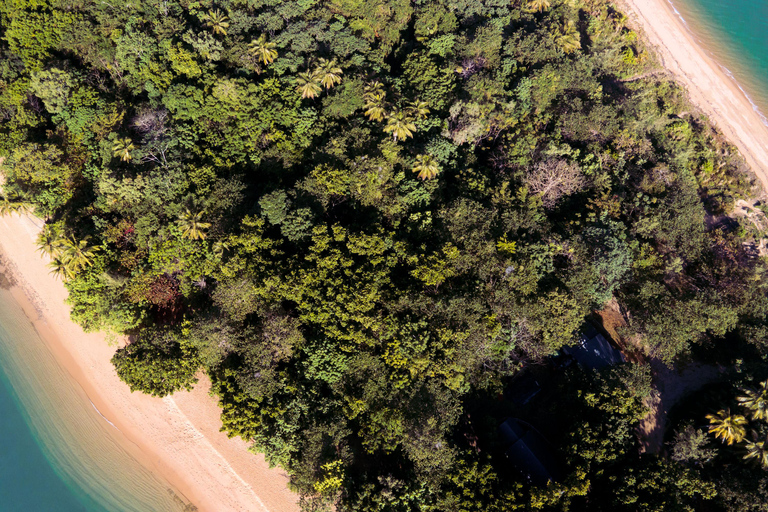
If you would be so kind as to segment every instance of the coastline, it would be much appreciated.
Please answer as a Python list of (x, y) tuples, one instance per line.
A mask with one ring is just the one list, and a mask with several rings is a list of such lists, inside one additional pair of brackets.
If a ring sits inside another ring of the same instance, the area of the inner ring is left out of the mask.
[(768, 190), (768, 129), (763, 116), (728, 69), (714, 59), (712, 55), (701, 46), (689, 27), (681, 18), (674, 5), (669, 0), (617, 0), (617, 4), (641, 32), (649, 46), (654, 49), (662, 65), (687, 91), (690, 99), (740, 152), (762, 185), (763, 191)]
[[(85, 333), (69, 319), (69, 308), (64, 302), (66, 291), (61, 282), (50, 276), (45, 261), (35, 253), (34, 240), (38, 228), (29, 217), (13, 215), (0, 218), (0, 250), (10, 264), (18, 283), (12, 292), (58, 360), (81, 385), (99, 414), (120, 433), (120, 438), (128, 450), (171, 485), (175, 491), (203, 511), (249, 510), (277, 512), (297, 510), (296, 499), (286, 488), (287, 477), (278, 470), (268, 468), (263, 456), (250, 454), (244, 441), (228, 438), (219, 431), (218, 407), (207, 394), (208, 385), (204, 377), (191, 393), (183, 392), (161, 399), (130, 392), (117, 377), (109, 361), (114, 350), (101, 334)], [(641, 30), (667, 70), (687, 89), (690, 98), (740, 151), (764, 188), (768, 190), (768, 129), (744, 91), (726, 69), (698, 44), (695, 37), (666, 0), (620, 0), (623, 9)]]
[(50, 274), (46, 261), (37, 254), (35, 240), (40, 227), (37, 219), (16, 214), (0, 217), (0, 249), (8, 271), (16, 280), (11, 292), (59, 363), (77, 382), (100, 415), (117, 430), (115, 438), (133, 457), (168, 484), (175, 494), (201, 511), (231, 511), (292, 512), (298, 510), (297, 497), (287, 489), (288, 478), (281, 470), (269, 468), (262, 455), (253, 455), (241, 439), (230, 439), (220, 431), (219, 407), (208, 394), (209, 382), (203, 377), (192, 392), (180, 392), (162, 399), (132, 392), (119, 379), (110, 361), (116, 347), (109, 346), (102, 333), (86, 333), (69, 319), (69, 306), (64, 302), (68, 293), (62, 282)]

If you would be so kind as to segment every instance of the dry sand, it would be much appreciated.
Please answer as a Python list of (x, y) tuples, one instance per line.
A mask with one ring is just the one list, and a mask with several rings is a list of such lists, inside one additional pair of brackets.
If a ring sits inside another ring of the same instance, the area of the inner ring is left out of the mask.
[(675, 12), (668, 0), (618, 0), (618, 4), (643, 33), (660, 58), (662, 63), (688, 91), (691, 99), (740, 151), (762, 184), (764, 189), (768, 191), (768, 128), (738, 85), (713, 58), (710, 53), (700, 46), (688, 27)]
[(175, 491), (203, 511), (219, 512), (230, 511), (288, 512), (298, 511), (297, 497), (287, 489), (287, 476), (278, 469), (270, 469), (262, 456), (248, 453), (246, 443), (239, 439), (230, 439), (220, 432), (220, 409), (208, 392), (209, 382), (203, 378), (192, 393), (181, 392), (162, 399), (132, 392), (119, 379), (110, 361), (116, 347), (108, 345), (103, 334), (86, 333), (69, 319), (69, 306), (65, 304), (67, 292), (61, 281), (51, 275), (46, 261), (36, 253), (35, 239), (42, 225), (35, 217), (13, 215), (0, 217), (0, 247), (6, 264), (16, 279), (15, 295), (58, 360), (79, 383), (97, 409), (120, 430), (124, 447), (147, 467), (172, 485)]

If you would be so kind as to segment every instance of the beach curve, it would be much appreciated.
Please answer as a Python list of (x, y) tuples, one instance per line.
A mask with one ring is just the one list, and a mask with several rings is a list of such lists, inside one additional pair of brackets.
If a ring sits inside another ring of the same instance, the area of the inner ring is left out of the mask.
[(50, 274), (46, 260), (37, 254), (35, 241), (42, 224), (40, 220), (27, 215), (12, 214), (0, 218), (0, 247), (6, 267), (17, 283), (11, 291), (57, 360), (82, 388), (99, 414), (119, 432), (119, 441), (131, 455), (172, 487), (174, 492), (202, 511), (293, 512), (298, 510), (298, 497), (287, 489), (288, 476), (278, 469), (270, 469), (263, 456), (249, 452), (247, 444), (240, 439), (230, 439), (220, 431), (220, 408), (209, 394), (210, 383), (204, 376), (193, 391), (177, 393), (163, 399), (132, 392), (119, 379), (110, 361), (116, 347), (107, 344), (104, 334), (85, 332), (69, 318), (70, 307), (65, 303), (67, 291), (62, 282)]
[(643, 33), (651, 47), (655, 48), (662, 65), (687, 89), (691, 101), (715, 124), (728, 140), (736, 146), (762, 185), (763, 190), (768, 190), (768, 128), (763, 117), (737, 82), (720, 63), (698, 43), (694, 35), (669, 0), (620, 0), (616, 2), (628, 16), (631, 22)]

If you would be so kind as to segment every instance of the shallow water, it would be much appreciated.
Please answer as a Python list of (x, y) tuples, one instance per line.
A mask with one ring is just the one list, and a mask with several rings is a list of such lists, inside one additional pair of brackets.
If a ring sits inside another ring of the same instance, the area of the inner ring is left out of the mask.
[(0, 289), (0, 512), (26, 512), (49, 511), (66, 512), (183, 511), (186, 505), (170, 490), (170, 486), (143, 466), (118, 442), (117, 431), (99, 413), (81, 388), (55, 359), (7, 289)]
[(717, 61), (732, 74), (764, 118), (768, 114), (768, 1), (764, 0), (753, 1), (743, 0), (670, 0), (697, 38), (714, 56)]

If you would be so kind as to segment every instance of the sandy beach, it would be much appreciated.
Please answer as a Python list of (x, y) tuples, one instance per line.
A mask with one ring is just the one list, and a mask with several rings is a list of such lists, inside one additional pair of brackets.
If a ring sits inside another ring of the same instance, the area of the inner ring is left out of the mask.
[(768, 190), (768, 128), (733, 78), (698, 44), (695, 36), (675, 12), (668, 0), (622, 0), (617, 3), (639, 30), (643, 32), (647, 41), (656, 51), (662, 63), (681, 84), (685, 86), (693, 103), (705, 113), (710, 119), (739, 150), (762, 184), (764, 190)]
[(36, 218), (14, 214), (0, 218), (0, 246), (6, 265), (17, 281), (13, 293), (57, 359), (81, 386), (99, 412), (120, 431), (115, 436), (135, 458), (167, 482), (174, 492), (201, 511), (233, 511), (290, 512), (298, 510), (297, 497), (286, 488), (288, 477), (280, 469), (270, 469), (262, 456), (248, 452), (246, 443), (239, 439), (230, 439), (220, 431), (220, 410), (214, 399), (208, 395), (209, 383), (204, 377), (192, 392), (182, 392), (162, 399), (132, 392), (119, 379), (110, 361), (116, 347), (109, 345), (101, 333), (86, 333), (69, 319), (69, 306), (64, 303), (68, 293), (62, 282), (49, 273), (47, 263), (36, 251), (35, 239), (43, 223)]

